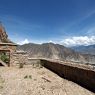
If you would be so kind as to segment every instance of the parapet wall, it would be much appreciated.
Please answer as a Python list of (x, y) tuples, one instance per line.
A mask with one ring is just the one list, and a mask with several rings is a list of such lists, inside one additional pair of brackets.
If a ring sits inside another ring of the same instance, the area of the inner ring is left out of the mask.
[(63, 63), (50, 61), (42, 59), (41, 60), (41, 64), (42, 62), (43, 66), (51, 70), (56, 73), (62, 77), (66, 78), (67, 79), (77, 83), (86, 88), (94, 92), (95, 92), (95, 71), (93, 70), (88, 69), (84, 68), (86, 69), (83, 68), (71, 65), (67, 65)]

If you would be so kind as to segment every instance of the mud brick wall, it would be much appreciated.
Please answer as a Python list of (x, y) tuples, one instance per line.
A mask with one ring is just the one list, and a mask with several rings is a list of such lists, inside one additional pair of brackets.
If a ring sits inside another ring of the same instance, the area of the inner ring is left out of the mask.
[(51, 70), (56, 73), (62, 77), (77, 83), (82, 86), (94, 92), (95, 92), (95, 71), (90, 70), (77, 67), (67, 65), (63, 63), (63, 65), (61, 62), (61, 64), (57, 62), (54, 62), (45, 60), (41, 60), (41, 62), (43, 65), (45, 67)]

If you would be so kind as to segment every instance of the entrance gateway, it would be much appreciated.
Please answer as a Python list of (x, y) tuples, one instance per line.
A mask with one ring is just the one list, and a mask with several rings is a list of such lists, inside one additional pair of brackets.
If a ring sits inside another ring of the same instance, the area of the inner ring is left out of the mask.
[(13, 43), (0, 43), (0, 66), (10, 66), (11, 65), (10, 61), (11, 59), (10, 60), (10, 55), (16, 51), (16, 47), (17, 45)]

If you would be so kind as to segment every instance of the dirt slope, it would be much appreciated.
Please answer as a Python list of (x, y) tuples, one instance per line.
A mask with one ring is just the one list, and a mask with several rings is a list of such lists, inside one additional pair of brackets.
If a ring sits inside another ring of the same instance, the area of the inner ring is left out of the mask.
[(18, 69), (18, 67), (0, 67), (0, 95), (95, 95), (95, 94), (76, 84), (70, 81), (68, 81), (59, 77), (59, 76), (50, 71), (45, 68), (34, 68), (30, 66), (29, 67), (25, 67), (22, 69)]

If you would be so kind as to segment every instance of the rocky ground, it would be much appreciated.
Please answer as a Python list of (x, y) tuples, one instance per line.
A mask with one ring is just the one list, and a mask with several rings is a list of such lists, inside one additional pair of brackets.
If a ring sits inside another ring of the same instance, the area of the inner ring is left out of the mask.
[(84, 88), (80, 86), (75, 83), (72, 82), (59, 77), (58, 75), (57, 75), (45, 68), (35, 68), (31, 66), (25, 66), (24, 68), (20, 69), (17, 67), (0, 67), (0, 95), (95, 95), (95, 93), (93, 93)]

